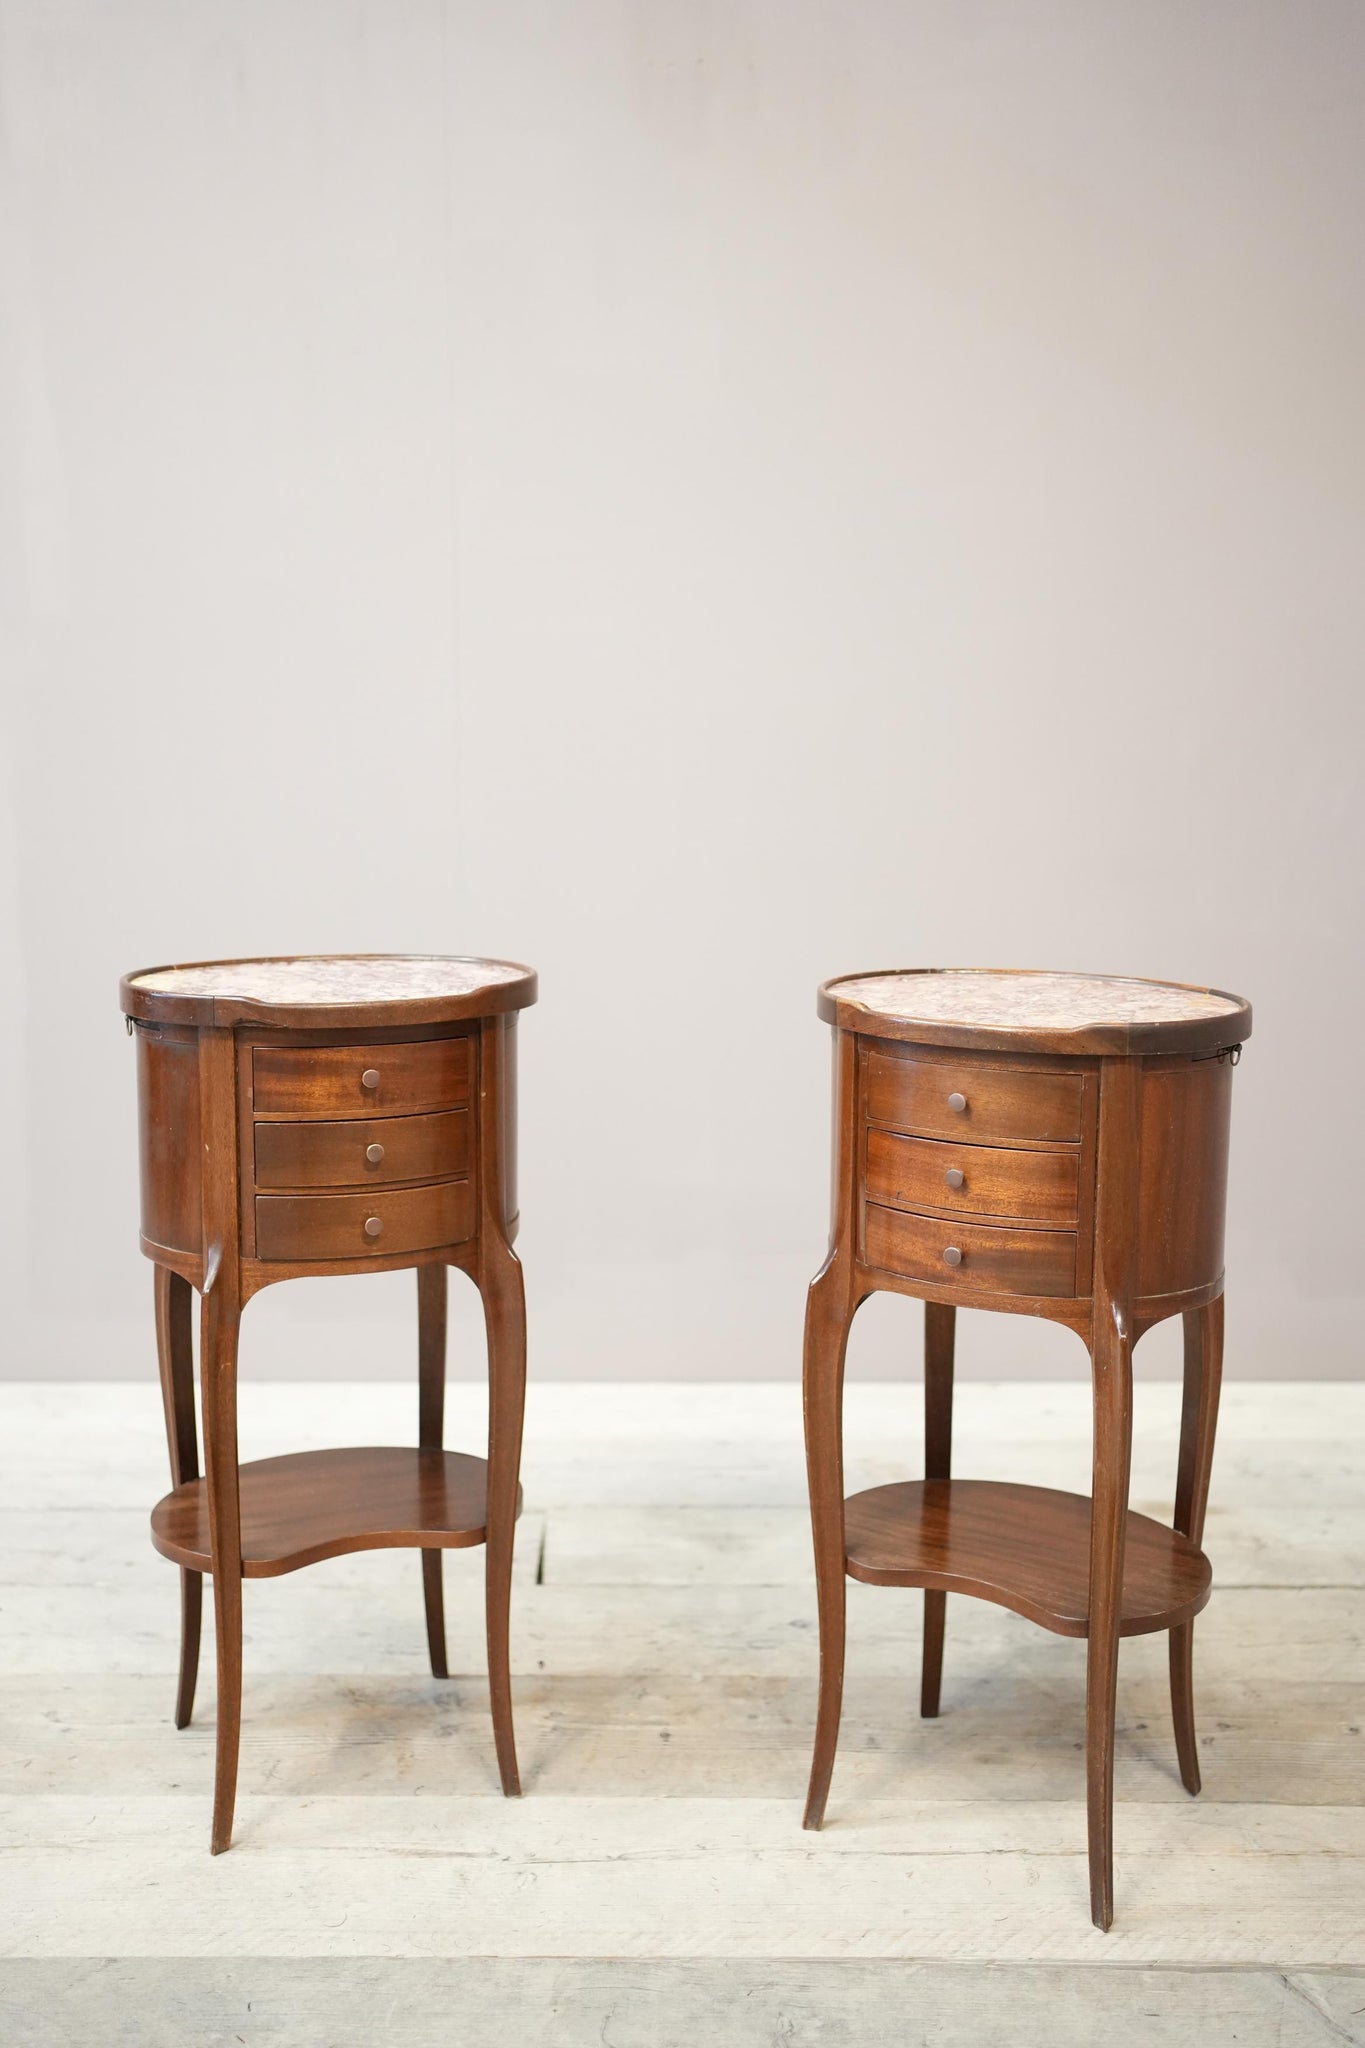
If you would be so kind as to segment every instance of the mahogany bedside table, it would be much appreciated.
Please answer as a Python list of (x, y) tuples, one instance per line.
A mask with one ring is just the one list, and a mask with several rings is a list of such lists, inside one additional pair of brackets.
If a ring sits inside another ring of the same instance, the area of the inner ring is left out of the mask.
[[(838, 978), (819, 989), (819, 1014), (835, 1028), (835, 1147), (831, 1250), (808, 1295), (804, 1368), (805, 1426), (820, 1619), (820, 1695), (805, 1826), (821, 1826), (837, 1742), (844, 1660), (845, 1578), (925, 1589), (921, 1714), (938, 1714), (947, 1592), (993, 1600), (1060, 1634), (1087, 1638), (1087, 1775), (1091, 1913), (1101, 1930), (1112, 1924), (1112, 1795), (1118, 1638), (1168, 1629), (1175, 1743), (1184, 1786), (1199, 1791), (1192, 1697), (1192, 1621), (1209, 1599), (1212, 1572), (1200, 1548), (1213, 1448), (1223, 1341), (1223, 1230), (1232, 1069), (1251, 1028), (1251, 1007), (1235, 994), (1150, 981), (1070, 974), (912, 970)], [(958, 1306), (1044, 1316), (1073, 1328), (1091, 1351), (1094, 1425), (1092, 1496), (949, 1478), (955, 1321)], [(843, 1498), (842, 1391), (847, 1332), (858, 1306), (877, 1289), (925, 1300), (925, 1478)], [(1173, 1530), (1128, 1510), (1134, 1345), (1148, 1328), (1176, 1312), (1184, 1317), (1184, 1390)]]
[[(240, 1733), (243, 1578), (269, 1578), (344, 1552), (383, 1547), (420, 1548), (432, 1674), (447, 1676), (440, 1550), (486, 1542), (486, 1622), (492, 1719), (503, 1792), (519, 1792), (510, 1697), (508, 1623), (525, 1381), (524, 1299), (516, 1238), (515, 1014), (536, 1000), (535, 973), (511, 962), (431, 957), (342, 956), (210, 963), (145, 970), (121, 981), (120, 1000), (138, 1044), (143, 1251), (155, 1264), (156, 1332), (174, 1489), (152, 1513), (152, 1543), (181, 1568), (182, 1630), (176, 1726), (188, 1724), (195, 1690), (204, 1573), (214, 1576), (218, 1709), (212, 1851), (231, 1841)], [(238, 1465), (236, 1395), (239, 1316), (250, 1296), (282, 1279), (413, 1267), (418, 1275), (419, 1447), (321, 1450)], [(463, 1268), (484, 1298), (489, 1364), (488, 1461), (442, 1450), (447, 1266)], [(199, 1476), (191, 1337), (191, 1288), (201, 1293), (200, 1367), (205, 1477)]]

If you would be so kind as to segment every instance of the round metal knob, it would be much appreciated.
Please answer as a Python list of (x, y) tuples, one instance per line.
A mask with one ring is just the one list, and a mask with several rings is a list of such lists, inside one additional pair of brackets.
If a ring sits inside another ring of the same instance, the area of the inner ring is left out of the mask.
[(947, 1096), (947, 1106), (955, 1112), (965, 1112), (967, 1105), (966, 1097), (961, 1093), (954, 1091)]
[(380, 1075), (378, 1070), (371, 1068), (363, 1071), (361, 1078), (361, 1085), (368, 1090), (378, 1089), (380, 1080)]
[(943, 1253), (943, 1261), (949, 1265), (955, 1267), (961, 1264), (963, 1255), (961, 1250), (955, 1246), (948, 1246)]
[(368, 1238), (376, 1239), (382, 1234), (383, 1226), (382, 1218), (376, 1216), (371, 1216), (365, 1219), (364, 1231)]
[(955, 1190), (963, 1187), (965, 1180), (964, 1172), (960, 1169), (954, 1167), (947, 1170), (945, 1180), (948, 1187)]
[(383, 1144), (375, 1142), (367, 1146), (365, 1155), (367, 1162), (374, 1166), (381, 1163), (385, 1156), (385, 1149)]

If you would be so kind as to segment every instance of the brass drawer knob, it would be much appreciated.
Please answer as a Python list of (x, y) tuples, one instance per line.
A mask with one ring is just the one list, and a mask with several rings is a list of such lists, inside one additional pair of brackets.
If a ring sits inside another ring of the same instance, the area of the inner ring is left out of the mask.
[(947, 1096), (947, 1105), (952, 1111), (960, 1113), (965, 1111), (967, 1106), (966, 1096), (955, 1090)]
[(948, 1169), (945, 1175), (945, 1180), (948, 1187), (955, 1190), (963, 1188), (965, 1181), (965, 1175), (961, 1169), (954, 1167)]
[(370, 1216), (365, 1220), (364, 1229), (366, 1236), (372, 1239), (376, 1239), (382, 1234), (383, 1226), (382, 1218), (375, 1216)]
[(963, 1256), (961, 1249), (955, 1246), (948, 1246), (944, 1251), (942, 1256), (945, 1263), (950, 1266), (955, 1267), (961, 1264)]
[(382, 1143), (375, 1142), (367, 1146), (365, 1156), (368, 1163), (375, 1165), (381, 1164), (385, 1156), (385, 1149)]
[(378, 1088), (380, 1080), (380, 1075), (378, 1070), (371, 1068), (363, 1071), (361, 1077), (361, 1086), (368, 1090), (374, 1090)]

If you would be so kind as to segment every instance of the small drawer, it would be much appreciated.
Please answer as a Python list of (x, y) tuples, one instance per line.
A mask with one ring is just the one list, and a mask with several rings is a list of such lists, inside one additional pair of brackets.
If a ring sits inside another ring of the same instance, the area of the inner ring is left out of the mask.
[(1082, 1076), (908, 1059), (872, 1052), (867, 1057), (864, 1100), (869, 1120), (919, 1135), (957, 1139), (965, 1143), (1078, 1142), (1082, 1133)]
[[(933, 1218), (868, 1204), (865, 1213), (865, 1253), (867, 1265), (914, 1280), (985, 1293), (1071, 1297), (1075, 1292), (1077, 1238), (1074, 1233), (994, 1226)], [(954, 1248), (961, 1256), (956, 1262), (944, 1257)]]
[(865, 1185), (869, 1199), (898, 1208), (945, 1210), (962, 1214), (1013, 1217), (1063, 1227), (1077, 1223), (1080, 1153), (1013, 1150), (908, 1137), (874, 1128), (868, 1130)]
[(471, 1079), (471, 1043), (466, 1037), (413, 1042), (312, 1048), (254, 1046), (252, 1058), (253, 1108), (257, 1116), (292, 1116), (302, 1118), (354, 1118), (403, 1115), (450, 1108), (469, 1102)]
[(258, 1188), (359, 1187), (397, 1182), (445, 1178), (464, 1173), (469, 1163), (469, 1111), (459, 1110), (434, 1114), (338, 1122), (260, 1122), (254, 1127), (255, 1179)]
[(464, 1242), (474, 1231), (474, 1196), (469, 1181), (454, 1181), (426, 1187), (353, 1194), (308, 1196), (257, 1196), (255, 1206), (257, 1257), (266, 1261), (305, 1261), (358, 1258), (416, 1251)]

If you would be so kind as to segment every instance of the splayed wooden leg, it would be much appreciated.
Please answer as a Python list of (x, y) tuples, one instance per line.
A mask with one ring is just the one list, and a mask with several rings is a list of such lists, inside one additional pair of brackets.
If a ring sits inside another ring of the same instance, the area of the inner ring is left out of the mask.
[[(441, 1264), (429, 1264), (417, 1268), (419, 1335), (419, 1445), (425, 1449), (442, 1449), (443, 1435), (447, 1321), (447, 1268)], [(443, 1557), (439, 1547), (420, 1552), (425, 1616), (431, 1670), (434, 1678), (447, 1679), (448, 1671), (443, 1594)]]
[[(950, 1478), (956, 1308), (926, 1301), (924, 1333), (925, 1402), (925, 1479), (946, 1480)], [(946, 1593), (929, 1588), (924, 1594), (921, 1706), (921, 1717), (935, 1718), (939, 1711), (946, 1617)]]
[[(1210, 1305), (1184, 1313), (1184, 1379), (1181, 1432), (1174, 1519), (1174, 1527), (1201, 1545), (1210, 1480), (1221, 1382), (1225, 1302), (1221, 1296)], [(1201, 1790), (1193, 1701), (1193, 1622), (1187, 1622), (1170, 1630), (1169, 1657), (1172, 1710), (1176, 1747), (1182, 1783), (1193, 1796)]]

